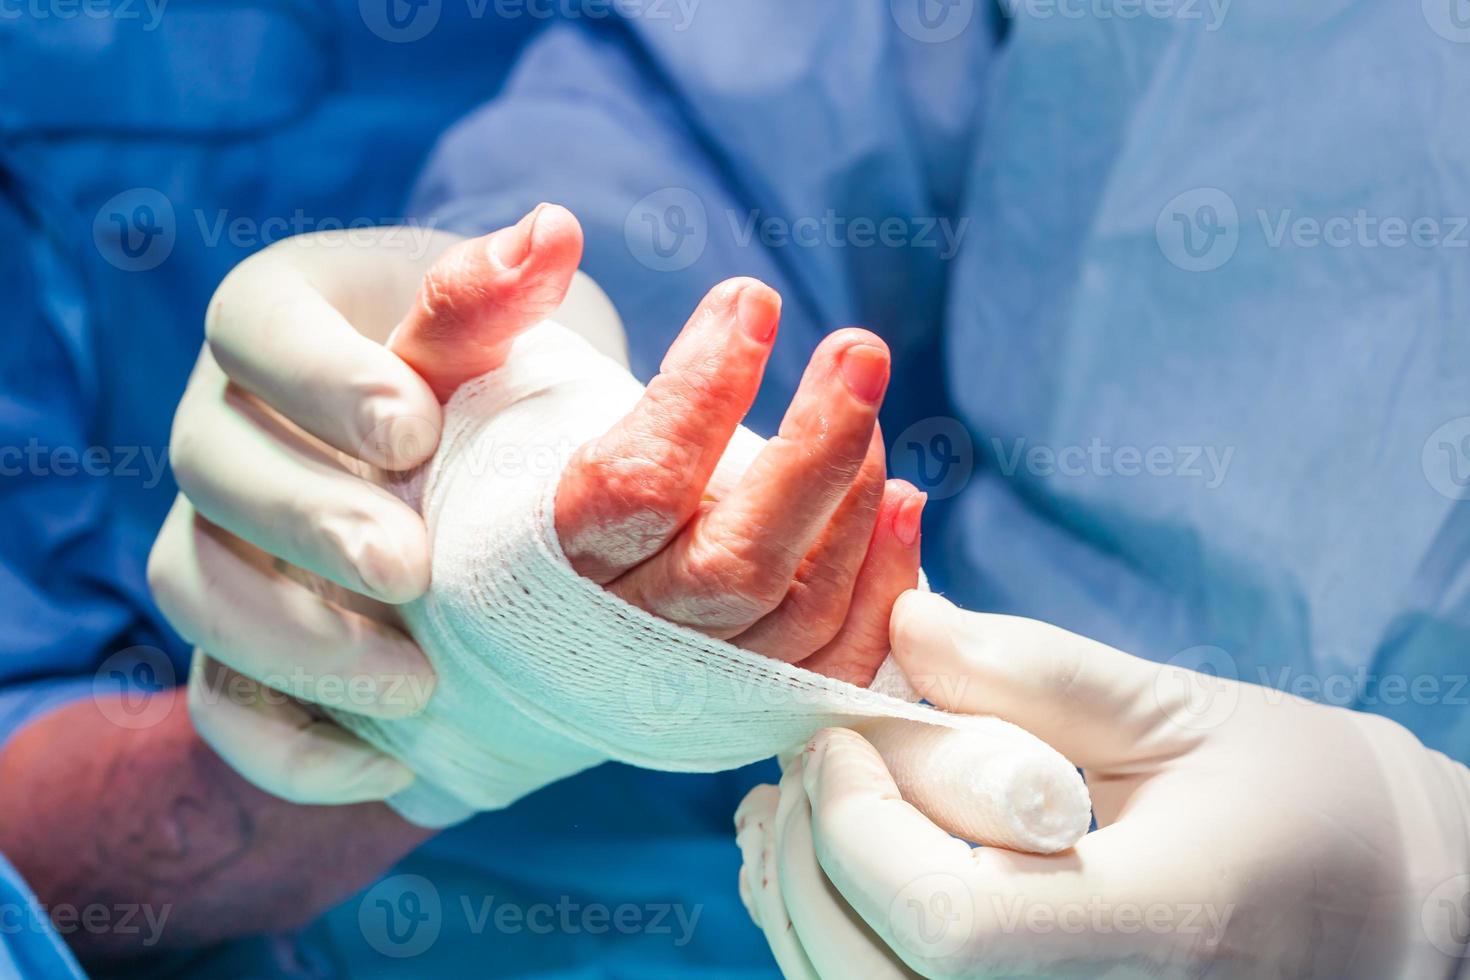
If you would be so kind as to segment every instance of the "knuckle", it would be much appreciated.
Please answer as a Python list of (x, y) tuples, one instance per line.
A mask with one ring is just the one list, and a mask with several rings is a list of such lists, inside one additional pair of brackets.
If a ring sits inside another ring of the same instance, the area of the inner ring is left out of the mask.
[(146, 581), (155, 603), (168, 621), (178, 629), (179, 623), (178, 611), (180, 604), (180, 597), (177, 579), (170, 560), (160, 545), (161, 539), (154, 546), (150, 553), (146, 568)]
[(147, 585), (157, 607), (169, 624), (186, 640), (192, 640), (196, 632), (192, 604), (186, 582), (186, 573), (177, 566), (179, 559), (170, 543), (161, 535), (150, 552), (145, 573)]
[(689, 562), (689, 574), (696, 581), (718, 588), (733, 602), (757, 618), (775, 609), (784, 598), (790, 586), (789, 578), (775, 567), (762, 546), (745, 535), (735, 535), (711, 542), (707, 547), (691, 551)]
[(471, 250), (474, 243), (467, 242), (450, 249), (426, 272), (422, 281), (418, 299), (420, 309), (430, 323), (445, 324), (456, 324), (482, 305), (489, 293)]
[(789, 588), (784, 603), (791, 609), (793, 627), (814, 651), (835, 638), (847, 620), (851, 602), (851, 579), (834, 569), (820, 568), (807, 565), (798, 575)]
[(176, 483), (185, 496), (195, 496), (203, 483), (202, 462), (199, 444), (194, 427), (184, 407), (175, 416), (171, 430), (168, 451), (170, 464)]
[(693, 467), (688, 453), (666, 439), (649, 439), (612, 453), (598, 452), (590, 457), (586, 471), (590, 484), (606, 502), (608, 514), (645, 516), (660, 524), (669, 524), (679, 515), (679, 492), (687, 488)]
[(233, 312), (234, 302), (233, 297), (244, 279), (248, 278), (253, 268), (253, 259), (247, 259), (230, 271), (224, 278), (211, 297), (205, 312), (204, 329), (206, 341), (212, 345), (219, 343), (227, 338), (231, 317), (226, 314)]
[(709, 370), (702, 370), (708, 366), (702, 363), (695, 368), (669, 371), (659, 375), (646, 391), (646, 396), (661, 409), (671, 414), (678, 413), (689, 422), (698, 420), (689, 418), (688, 413), (701, 410), (720, 403), (730, 395), (731, 384), (721, 375)]
[(370, 509), (358, 503), (345, 503), (340, 506), (337, 513), (327, 518), (313, 520), (309, 514), (300, 514), (295, 522), (297, 548), (301, 554), (317, 554), (325, 560), (321, 564), (346, 570), (368, 588), (388, 588), (402, 577), (403, 558), (388, 542), (386, 532)]

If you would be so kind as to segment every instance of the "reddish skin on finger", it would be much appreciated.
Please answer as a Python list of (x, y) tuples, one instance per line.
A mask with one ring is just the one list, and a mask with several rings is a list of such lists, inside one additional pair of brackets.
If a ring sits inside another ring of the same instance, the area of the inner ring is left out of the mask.
[(921, 515), (927, 496), (903, 480), (890, 480), (887, 484), (869, 548), (854, 588), (850, 613), (837, 635), (824, 648), (802, 662), (803, 668), (864, 687), (870, 684), (890, 649), (889, 626), (894, 603), (902, 593), (917, 586), (920, 565)]
[(581, 258), (584, 237), (575, 216), (560, 206), (542, 203), (513, 226), (453, 246), (438, 259), (426, 275), (414, 306), (393, 333), (389, 348), (416, 370), (428, 383), (441, 402), (445, 402), (461, 384), (502, 365), (516, 336), (553, 313), (563, 301)]
[(859, 475), (821, 537), (801, 563), (780, 606), (729, 641), (745, 649), (788, 662), (799, 662), (832, 641), (846, 619), (852, 602), (854, 586), (871, 541), (884, 488), (885, 452), (881, 432), (876, 427)]
[(780, 310), (779, 295), (758, 280), (743, 278), (722, 283), (708, 293), (666, 355), (660, 371), (634, 409), (603, 436), (581, 448), (561, 478), (556, 501), (557, 535), (575, 571), (594, 581), (604, 584), (663, 549), (698, 510), (706, 487), (730, 439), (756, 396), (776, 332)]
[(610, 591), (652, 613), (721, 638), (737, 635), (780, 604), (802, 559), (810, 552), (850, 489), (867, 455), (888, 370), (888, 352), (880, 339), (864, 330), (847, 329), (826, 337), (814, 355), (777, 436), (767, 444), (730, 495), (699, 512), (669, 547), (611, 584)]

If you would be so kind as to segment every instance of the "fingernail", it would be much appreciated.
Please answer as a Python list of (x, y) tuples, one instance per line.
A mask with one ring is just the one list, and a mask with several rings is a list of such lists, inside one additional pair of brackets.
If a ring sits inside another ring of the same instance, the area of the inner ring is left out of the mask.
[(876, 404), (881, 398), (887, 385), (889, 369), (887, 353), (881, 348), (868, 344), (857, 344), (846, 349), (840, 356), (840, 370), (846, 386), (855, 397), (869, 404)]
[(761, 344), (768, 344), (776, 333), (779, 321), (780, 299), (774, 291), (762, 285), (752, 284), (742, 289), (737, 301), (737, 317), (741, 327), (750, 338)]
[(927, 494), (922, 492), (914, 492), (899, 504), (894, 514), (893, 527), (895, 535), (904, 546), (911, 548), (918, 542), (921, 530), (922, 511), (927, 500)]
[(511, 227), (499, 231), (492, 235), (489, 242), (490, 253), (493, 260), (503, 269), (512, 269), (523, 263), (530, 253), (536, 220), (547, 205), (542, 202)]

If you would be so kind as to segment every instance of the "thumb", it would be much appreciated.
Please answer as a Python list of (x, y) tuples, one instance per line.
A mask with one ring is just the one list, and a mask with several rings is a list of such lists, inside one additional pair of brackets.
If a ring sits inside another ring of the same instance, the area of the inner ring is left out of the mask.
[(997, 715), (1038, 736), (1084, 769), (1123, 771), (1184, 752), (1234, 707), (1239, 688), (1231, 681), (1174, 667), (1162, 667), (1046, 623), (1013, 616), (967, 612), (933, 593), (909, 591), (896, 602), (890, 628), (893, 656), (921, 696), (940, 707), (957, 712)]
[(579, 222), (565, 207), (542, 203), (512, 226), (453, 246), (438, 259), (425, 276), (412, 309), (394, 331), (389, 347), (423, 377), (441, 401), (446, 401), (460, 384), (502, 365), (513, 340), (520, 333), (552, 314), (565, 296), (581, 258), (583, 239)]

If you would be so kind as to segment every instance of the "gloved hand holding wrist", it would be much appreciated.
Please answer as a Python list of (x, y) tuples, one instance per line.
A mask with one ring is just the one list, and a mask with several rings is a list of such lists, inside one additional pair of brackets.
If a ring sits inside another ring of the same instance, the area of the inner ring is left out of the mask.
[[(276, 795), (301, 803), (347, 803), (386, 799), (412, 783), (413, 773), (396, 759), (357, 739), (322, 715), (322, 706), (392, 718), (420, 712), (435, 688), (434, 672), (415, 643), (400, 629), (391, 604), (412, 600), (429, 585), (429, 547), (421, 517), (382, 487), (391, 472), (418, 465), (436, 448), (442, 416), (435, 388), (454, 388), (454, 373), (474, 358), (461, 350), (411, 366), (383, 345), (442, 255), (463, 243), (459, 235), (406, 227), (311, 234), (285, 240), (247, 259), (226, 278), (210, 303), (205, 346), (176, 415), (170, 456), (182, 491), (159, 534), (149, 561), (149, 582), (161, 609), (184, 638), (198, 645), (189, 682), (189, 707), (196, 731), (249, 780)], [(478, 281), (483, 323), (534, 323), (555, 311), (608, 356), (626, 358), (621, 326), (605, 294), (576, 270), (580, 233), (555, 235), (541, 250), (526, 248), (526, 225), (495, 233), (524, 254), (514, 268), (484, 269)]]

